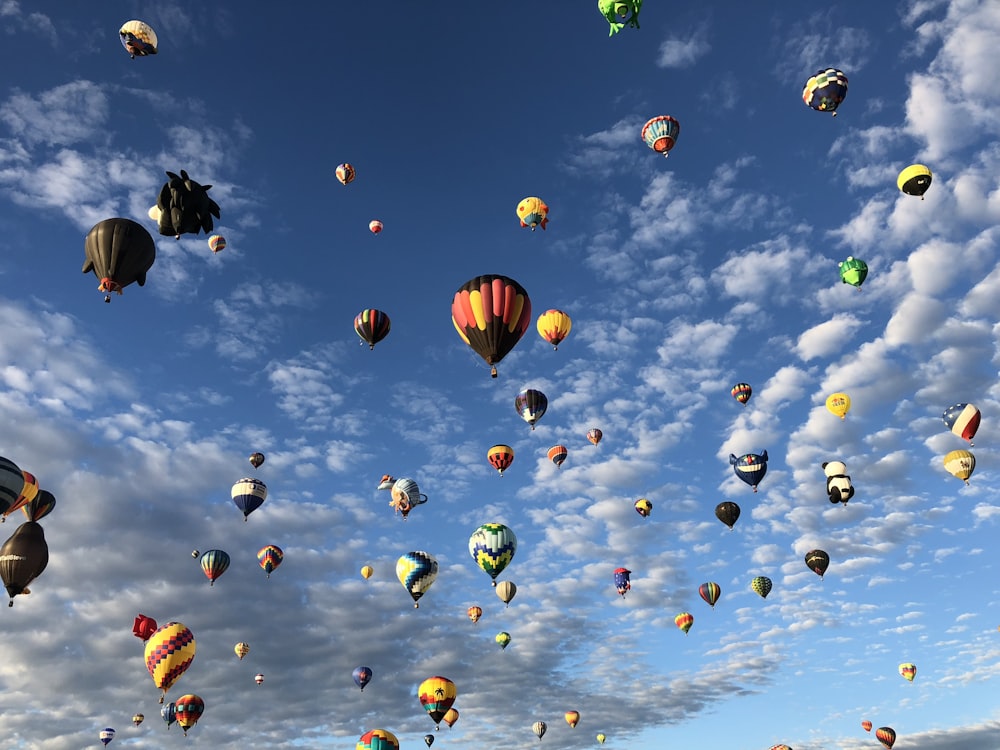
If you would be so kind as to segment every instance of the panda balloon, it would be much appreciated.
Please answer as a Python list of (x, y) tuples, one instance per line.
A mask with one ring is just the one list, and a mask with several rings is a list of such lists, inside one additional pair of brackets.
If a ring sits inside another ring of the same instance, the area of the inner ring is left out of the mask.
[(831, 504), (841, 503), (846, 504), (853, 497), (855, 490), (851, 482), (851, 478), (847, 473), (846, 464), (840, 461), (832, 461), (821, 464), (827, 478), (827, 491)]

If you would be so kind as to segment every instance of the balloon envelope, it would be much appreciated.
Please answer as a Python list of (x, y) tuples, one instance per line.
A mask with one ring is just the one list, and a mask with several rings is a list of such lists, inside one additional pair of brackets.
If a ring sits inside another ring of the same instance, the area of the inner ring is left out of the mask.
[(192, 631), (180, 622), (169, 622), (157, 630), (145, 644), (144, 657), (147, 668), (156, 686), (162, 690), (161, 701), (169, 689), (189, 667), (196, 653), (196, 643)]
[(708, 582), (700, 585), (699, 588), (699, 594), (701, 598), (713, 608), (721, 595), (721, 589), (718, 583), (712, 582)]
[(267, 497), (267, 487), (263, 482), (255, 478), (242, 478), (234, 484), (231, 490), (231, 497), (233, 502), (243, 513), (245, 521), (251, 513), (262, 505)]
[(674, 146), (680, 130), (679, 122), (671, 116), (664, 115), (655, 117), (647, 121), (641, 130), (641, 137), (649, 148), (666, 157)]
[(517, 589), (516, 585), (510, 581), (500, 581), (497, 585), (495, 590), (498, 597), (507, 605), (514, 597), (516, 595)]
[(568, 449), (563, 445), (557, 445), (550, 447), (547, 453), (548, 458), (558, 467), (562, 466), (568, 455)]
[(375, 345), (382, 340), (389, 334), (391, 327), (391, 320), (385, 312), (377, 309), (366, 309), (358, 313), (354, 321), (354, 329), (358, 336), (365, 342), (369, 344), (370, 350), (373, 350)]
[(567, 723), (571, 728), (575, 728), (580, 718), (580, 712), (572, 710), (565, 712), (564, 717)]
[(0, 576), (10, 597), (9, 606), (13, 606), (14, 596), (29, 593), (28, 585), (44, 571), (48, 563), (49, 553), (42, 527), (35, 521), (25, 521), (0, 548)]
[(367, 732), (360, 737), (356, 745), (356, 750), (399, 750), (400, 745), (398, 739), (393, 733), (383, 729), (375, 729)]
[(336, 177), (342, 184), (347, 185), (355, 179), (356, 175), (355, 168), (349, 163), (343, 163), (338, 166), (335, 171)]
[(261, 548), (256, 555), (260, 566), (265, 572), (268, 579), (270, 575), (283, 561), (283, 550), (276, 545), (270, 544)]
[(805, 559), (806, 565), (818, 575), (822, 578), (829, 567), (830, 559), (827, 553), (822, 550), (817, 549), (806, 552)]
[(891, 750), (896, 740), (896, 732), (890, 727), (881, 727), (875, 730), (876, 738), (887, 748)]
[(234, 647), (234, 651), (237, 656), (241, 661), (250, 651), (250, 647), (248, 643), (244, 642), (238, 642)]
[(452, 706), (457, 696), (457, 690), (455, 685), (451, 680), (441, 676), (433, 676), (423, 681), (418, 688), (418, 696), (421, 704), (437, 726)]
[(645, 518), (650, 516), (653, 507), (652, 502), (645, 498), (639, 498), (634, 504), (634, 508), (639, 515)]
[(924, 165), (920, 164), (913, 164), (903, 169), (899, 174), (897, 180), (897, 186), (900, 191), (907, 195), (918, 196), (923, 199), (924, 194), (930, 187), (932, 180), (932, 173), (930, 169)]
[(715, 514), (717, 518), (731, 529), (733, 528), (739, 517), (741, 510), (738, 504), (730, 501), (725, 501), (716, 505)]
[(516, 551), (517, 541), (513, 531), (507, 526), (497, 523), (488, 523), (482, 525), (474, 531), (469, 540), (469, 552), (476, 564), (493, 579), (495, 587), (497, 577), (507, 566), (511, 561)]
[(194, 726), (204, 713), (205, 707), (204, 701), (198, 696), (194, 694), (188, 694), (178, 698), (175, 702), (175, 714), (177, 723), (182, 727), (186, 736), (187, 730)]
[(438, 564), (435, 558), (428, 553), (420, 551), (414, 551), (402, 555), (397, 561), (396, 570), (397, 578), (413, 599), (415, 608), (419, 606), (418, 601), (426, 592), (436, 578), (438, 571)]
[(137, 56), (146, 56), (158, 54), (158, 40), (155, 31), (146, 23), (140, 20), (131, 20), (124, 23), (120, 28), (119, 32), (122, 45), (133, 59)]
[(772, 582), (770, 578), (763, 576), (759, 576), (752, 579), (750, 586), (753, 591), (765, 599), (772, 589)]
[(820, 70), (808, 79), (804, 87), (802, 97), (805, 104), (818, 111), (830, 112), (836, 115), (835, 111), (847, 95), (848, 79), (842, 71), (834, 68), (828, 68)]
[(558, 346), (568, 336), (572, 327), (572, 321), (569, 315), (559, 309), (549, 309), (538, 317), (536, 324), (537, 331), (541, 337), (553, 346), (554, 350), (558, 350)]
[(968, 481), (975, 469), (976, 463), (975, 456), (970, 452), (966, 450), (954, 450), (945, 455), (944, 460), (944, 465), (947, 471), (957, 478), (962, 479), (968, 486)]
[(212, 549), (203, 554), (200, 562), (202, 570), (210, 582), (210, 586), (214, 586), (214, 581), (220, 577), (229, 567), (231, 560), (229, 555), (225, 551), (218, 549)]
[(531, 322), (531, 304), (527, 292), (519, 283), (508, 277), (494, 274), (475, 277), (461, 286), (454, 295), (451, 308), (453, 325), (461, 338), (490, 365), (492, 377), (497, 377), (496, 365), (509, 353), (521, 338)]
[(364, 666), (358, 666), (353, 670), (352, 675), (355, 684), (363, 691), (365, 686), (369, 683), (373, 675), (371, 668)]
[(547, 730), (547, 724), (542, 721), (537, 721), (533, 723), (532, 728), (533, 733), (540, 739), (543, 737)]
[(752, 395), (752, 388), (750, 384), (741, 382), (733, 386), (731, 390), (731, 395), (739, 402), (744, 405), (748, 402)]
[(141, 286), (145, 284), (147, 272), (155, 262), (155, 243), (149, 232), (138, 223), (126, 218), (112, 218), (100, 222), (91, 229), (85, 239), (85, 261), (82, 269), (83, 273), (93, 272), (100, 281), (99, 290), (108, 294), (113, 292), (121, 294), (124, 287), (134, 282)]
[(547, 409), (547, 397), (541, 391), (533, 389), (524, 389), (515, 397), (515, 409), (522, 419), (528, 423), (533, 430), (537, 421), (544, 415)]
[(108, 727), (100, 731), (99, 736), (100, 741), (106, 746), (114, 739), (116, 732), (114, 728)]
[(591, 428), (587, 434), (587, 439), (595, 446), (599, 444), (603, 437), (603, 432), (598, 428)]
[(838, 266), (841, 282), (848, 284), (860, 289), (868, 274), (868, 267), (865, 261), (855, 258), (849, 255), (846, 260), (839, 262)]
[(952, 433), (974, 445), (972, 441), (981, 423), (981, 412), (975, 405), (967, 403), (959, 403), (950, 407), (943, 412), (942, 419)]
[(511, 465), (514, 459), (514, 452), (510, 445), (498, 444), (490, 448), (487, 454), (487, 458), (491, 466), (497, 470), (500, 476), (503, 476), (503, 472)]
[(474, 605), (467, 608), (467, 615), (473, 623), (478, 622), (482, 615), (483, 611), (481, 607)]
[(547, 217), (549, 209), (545, 202), (537, 197), (526, 197), (520, 201), (516, 209), (516, 213), (520, 223), (520, 227), (530, 227), (533, 232), (538, 225), (545, 231), (548, 221)]

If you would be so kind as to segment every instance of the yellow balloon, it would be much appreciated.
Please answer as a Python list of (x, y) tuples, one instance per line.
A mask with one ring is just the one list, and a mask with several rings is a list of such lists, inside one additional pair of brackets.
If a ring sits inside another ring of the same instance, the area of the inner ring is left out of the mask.
[(189, 667), (195, 655), (196, 645), (193, 634), (184, 624), (177, 622), (169, 622), (157, 630), (147, 641), (144, 650), (145, 662), (156, 686), (161, 689), (160, 704), (169, 689)]
[(897, 181), (897, 186), (900, 191), (908, 195), (919, 196), (922, 200), (924, 194), (930, 186), (932, 181), (933, 176), (931, 170), (923, 164), (914, 164), (907, 167), (900, 172)]
[(234, 646), (234, 651), (241, 661), (250, 651), (250, 646), (245, 642), (239, 642)]
[(572, 325), (572, 321), (569, 315), (557, 309), (550, 309), (540, 315), (535, 323), (539, 335), (557, 349), (559, 344), (569, 335)]
[(838, 392), (830, 395), (826, 400), (826, 407), (829, 411), (842, 419), (844, 419), (851, 407), (851, 399), (847, 394)]
[(361, 568), (360, 572), (363, 578), (367, 580), (372, 576), (374, 571), (371, 566), (366, 565)]
[(974, 471), (976, 464), (975, 456), (970, 452), (966, 450), (953, 450), (944, 457), (944, 465), (947, 471), (956, 477), (962, 480), (968, 485), (968, 480)]

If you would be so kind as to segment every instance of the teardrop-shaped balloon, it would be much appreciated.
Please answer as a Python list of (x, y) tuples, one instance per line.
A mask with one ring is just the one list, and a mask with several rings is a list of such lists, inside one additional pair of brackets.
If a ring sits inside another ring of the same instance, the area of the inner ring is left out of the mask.
[(467, 615), (473, 623), (477, 622), (481, 617), (483, 613), (482, 608), (476, 605), (474, 605), (467, 608)]
[(354, 322), (354, 330), (364, 343), (368, 343), (371, 350), (388, 335), (391, 329), (391, 321), (389, 316), (381, 310), (370, 308), (362, 311), (356, 315)]
[(511, 561), (516, 551), (517, 543), (516, 537), (511, 529), (503, 524), (497, 523), (488, 523), (482, 525), (474, 531), (469, 540), (469, 552), (476, 564), (492, 578), (495, 587), (497, 577), (507, 566)]
[(423, 681), (418, 688), (418, 697), (421, 704), (435, 724), (439, 725), (446, 713), (451, 708), (457, 697), (457, 689), (455, 685), (450, 679), (440, 676), (433, 676)]
[(13, 606), (14, 596), (30, 593), (27, 586), (45, 570), (50, 556), (42, 527), (35, 521), (25, 521), (0, 547), (0, 576), (10, 597), (9, 606)]
[(559, 309), (550, 309), (539, 316), (536, 322), (537, 331), (542, 338), (552, 345), (554, 350), (558, 350), (558, 346), (568, 336), (572, 327), (572, 321), (569, 315)]
[(24, 505), (21, 509), (27, 518), (32, 521), (38, 521), (47, 516), (53, 510), (56, 505), (56, 499), (51, 492), (41, 489), (33, 500)]
[(953, 450), (944, 456), (944, 465), (947, 471), (957, 478), (962, 479), (968, 486), (969, 480), (975, 469), (976, 465), (975, 456), (970, 452), (966, 450)]
[(241, 661), (250, 651), (250, 647), (248, 643), (244, 642), (238, 642), (234, 647), (234, 651), (237, 656)]
[(571, 728), (575, 728), (580, 718), (580, 714), (578, 711), (573, 710), (565, 712), (564, 717), (567, 723)]
[(508, 606), (516, 594), (517, 588), (513, 582), (509, 581), (500, 581), (496, 587), (496, 593), (500, 600)]
[(501, 650), (505, 650), (507, 646), (510, 642), (511, 638), (510, 634), (505, 631), (500, 631), (495, 637), (495, 641), (501, 648)]
[(536, 422), (546, 413), (548, 401), (546, 395), (537, 389), (524, 389), (515, 397), (515, 409), (524, 421), (526, 421), (534, 431)]
[(267, 497), (267, 486), (257, 478), (243, 478), (234, 484), (231, 490), (231, 495), (233, 502), (243, 513), (245, 522), (251, 513), (262, 505)]
[(537, 721), (533, 723), (532, 728), (533, 733), (541, 740), (547, 730), (547, 726), (546, 722), (542, 721)]
[(214, 582), (227, 570), (230, 565), (231, 560), (229, 555), (225, 551), (218, 549), (213, 549), (206, 552), (202, 555), (200, 563), (203, 571), (210, 582), (210, 586), (214, 586)]
[(517, 282), (506, 276), (493, 274), (475, 277), (461, 286), (454, 295), (451, 309), (453, 325), (461, 338), (468, 345), (491, 366), (491, 376), (497, 378), (496, 365), (511, 351), (521, 338), (531, 322), (531, 302), (525, 289)]
[(438, 573), (438, 564), (435, 558), (428, 553), (420, 551), (413, 551), (402, 555), (397, 561), (396, 570), (397, 578), (409, 594), (413, 600), (415, 609), (419, 606), (419, 600), (433, 583)]
[(360, 689), (362, 691), (372, 678), (373, 672), (371, 668), (366, 666), (358, 666), (353, 670), (352, 675), (354, 682)]
[(194, 694), (188, 694), (178, 698), (175, 702), (175, 710), (176, 720), (179, 725), (184, 731), (186, 737), (187, 731), (195, 725), (204, 713), (205, 707), (204, 701), (198, 696)]
[(881, 727), (875, 730), (876, 738), (889, 750), (892, 748), (896, 740), (896, 732), (890, 727)]
[(260, 452), (253, 452), (249, 457), (249, 461), (255, 469), (260, 467), (264, 463), (265, 459), (265, 455)]
[(716, 507), (715, 514), (717, 518), (732, 530), (739, 517), (741, 512), (740, 506), (737, 503), (729, 501), (720, 502)]
[(158, 629), (145, 644), (144, 655), (147, 668), (157, 688), (161, 690), (160, 704), (169, 689), (189, 667), (196, 653), (196, 643), (193, 633), (181, 622), (169, 622)]
[(818, 575), (822, 578), (829, 567), (830, 561), (829, 555), (824, 550), (815, 549), (806, 553), (805, 558), (806, 565)]
[(759, 576), (752, 579), (750, 586), (753, 591), (765, 599), (772, 589), (772, 583), (771, 579), (765, 576)]
[(261, 548), (256, 555), (260, 566), (265, 572), (268, 579), (271, 573), (283, 562), (283, 550), (276, 545), (270, 544)]

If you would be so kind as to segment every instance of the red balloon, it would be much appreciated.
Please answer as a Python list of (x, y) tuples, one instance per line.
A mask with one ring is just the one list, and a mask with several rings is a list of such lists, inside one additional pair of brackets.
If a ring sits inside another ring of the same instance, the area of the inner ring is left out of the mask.
[(133, 634), (144, 642), (148, 640), (157, 629), (157, 622), (152, 618), (142, 614), (138, 614), (135, 618), (133, 628)]

